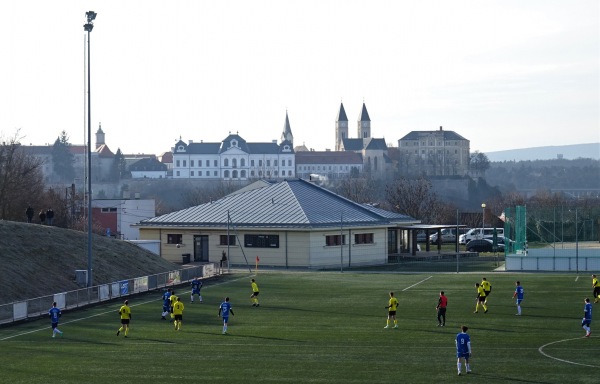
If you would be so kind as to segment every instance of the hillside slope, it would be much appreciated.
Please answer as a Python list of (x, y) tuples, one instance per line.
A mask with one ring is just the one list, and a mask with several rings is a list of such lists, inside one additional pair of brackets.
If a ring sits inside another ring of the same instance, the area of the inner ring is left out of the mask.
[[(75, 270), (87, 270), (88, 255), (87, 250), (87, 233), (80, 232), (61, 228), (7, 221), (0, 221), (0, 304), (12, 302), (18, 300), (78, 289), (75, 279)], [(156, 255), (128, 242), (100, 236), (94, 235), (92, 245), (93, 285), (108, 283), (124, 279), (169, 271), (181, 267), (164, 260)]]

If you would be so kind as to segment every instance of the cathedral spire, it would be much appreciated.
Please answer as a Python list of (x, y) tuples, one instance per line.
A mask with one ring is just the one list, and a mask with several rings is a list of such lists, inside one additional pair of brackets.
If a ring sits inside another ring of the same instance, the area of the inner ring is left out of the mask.
[(283, 132), (282, 133), (281, 140), (282, 142), (286, 140), (290, 142), (293, 147), (293, 135), (291, 129), (287, 110), (286, 109), (286, 114)]

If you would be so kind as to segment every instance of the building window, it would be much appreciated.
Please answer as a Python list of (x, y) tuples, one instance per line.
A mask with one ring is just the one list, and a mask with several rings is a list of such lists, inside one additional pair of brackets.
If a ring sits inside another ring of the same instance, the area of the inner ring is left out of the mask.
[(179, 177), (180, 175), (180, 171), (176, 171), (176, 176)]
[[(236, 239), (235, 235), (228, 235), (230, 236), (224, 235), (220, 235), (220, 244), (221, 246), (230, 245), (235, 246), (236, 244)], [(229, 236), (229, 243), (227, 243), (227, 239)]]
[(240, 166), (243, 167), (245, 166), (245, 160), (243, 157), (240, 161)]
[(199, 171), (198, 174), (198, 176), (202, 176), (202, 171)]
[(167, 234), (167, 244), (181, 244), (182, 242), (182, 234)]
[(198, 160), (198, 167), (202, 167), (202, 160)]
[(176, 160), (176, 167), (180, 167), (180, 160)]
[(374, 238), (373, 233), (365, 233), (363, 234), (355, 234), (355, 244), (373, 244), (374, 242)]
[(234, 168), (237, 167), (237, 159), (233, 158), (235, 159), (232, 159), (232, 165)]
[(214, 171), (214, 175), (216, 178), (217, 174), (217, 171)]
[(194, 160), (190, 160), (190, 167), (194, 167)]
[(244, 170), (241, 171), (241, 176), (242, 178), (246, 178), (246, 171)]
[(224, 172), (224, 178), (229, 178), (229, 172), (230, 171), (226, 170)]
[(183, 160), (183, 167), (186, 167), (187, 165), (187, 161), (185, 160)]
[(288, 160), (288, 166), (292, 166), (292, 160), (290, 160), (292, 159)]
[(274, 166), (278, 166), (278, 160), (274, 160)]
[(279, 235), (244, 235), (244, 241), (245, 247), (252, 248), (279, 248)]
[(238, 172), (239, 171), (236, 170), (232, 171), (232, 178), (238, 178)]
[(278, 172), (276, 169), (274, 172), (274, 176), (277, 177), (278, 176)]
[[(218, 161), (216, 160), (214, 160), (214, 167), (217, 167), (218, 165)], [(208, 159), (207, 161), (207, 167), (208, 165)]]
[(115, 207), (104, 207), (106, 208), (101, 208), (101, 212), (104, 213), (117, 212), (117, 208)]
[(266, 160), (266, 165), (269, 166), (270, 166), (270, 159)]
[(255, 176), (255, 171), (253, 170), (251, 171), (250, 172), (250, 176), (253, 177)]
[(325, 237), (326, 242), (326, 246), (339, 246), (343, 244), (346, 244), (346, 236), (344, 235), (329, 235)]
[(250, 164), (253, 168), (255, 164), (254, 161), (254, 160), (250, 160)]
[(194, 175), (194, 171), (192, 170), (190, 175), (193, 177)]
[(263, 163), (262, 160), (259, 160), (259, 165), (258, 163), (259, 167), (262, 167)]
[(262, 171), (259, 171), (258, 173), (259, 177), (262, 177)]
[(224, 161), (224, 165), (225, 167), (229, 166), (229, 162), (227, 158), (225, 158)]

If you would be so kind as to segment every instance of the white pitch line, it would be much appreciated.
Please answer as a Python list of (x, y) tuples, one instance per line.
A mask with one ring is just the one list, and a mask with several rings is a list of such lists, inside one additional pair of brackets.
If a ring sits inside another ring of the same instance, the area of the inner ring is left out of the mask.
[[(90, 319), (96, 317), (105, 315), (114, 311), (114, 310), (104, 312), (100, 313), (86, 317), (63, 322), (60, 322), (61, 326), (72, 323)], [(46, 330), (50, 327), (41, 328), (26, 332), (16, 334), (2, 338), (0, 338), (0, 341), (3, 341), (33, 333)], [(213, 284), (204, 288), (205, 289), (212, 287), (229, 283), (235, 281), (248, 278), (246, 276), (224, 282)], [(133, 307), (143, 305), (162, 300), (162, 298), (158, 298), (160, 299), (155, 299), (144, 302), (130, 306)]]
[(578, 275), (575, 280), (575, 282), (577, 282), (579, 277)]
[(539, 347), (538, 351), (543, 355), (546, 357), (562, 362), (570, 364), (596, 368), (600, 368), (600, 366), (586, 364), (575, 362), (568, 360), (557, 358), (547, 354), (543, 351), (544, 348), (550, 345), (568, 341), (582, 339), (580, 338), (572, 338), (570, 339), (565, 339), (552, 342)]
[(422, 283), (428, 280), (434, 276), (430, 276), (426, 278), (406, 288), (401, 291), (403, 292)]

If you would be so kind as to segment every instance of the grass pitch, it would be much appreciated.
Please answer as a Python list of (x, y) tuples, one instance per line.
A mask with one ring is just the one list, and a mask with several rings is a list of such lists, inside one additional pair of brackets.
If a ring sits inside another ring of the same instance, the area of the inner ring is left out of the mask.
[[(203, 289), (204, 303), (189, 304), (189, 289), (186, 285), (176, 291), (186, 305), (182, 331), (175, 331), (170, 322), (160, 320), (162, 304), (160, 291), (129, 298), (133, 316), (129, 338), (117, 337), (119, 300), (79, 311), (63, 311), (60, 327), (65, 336), (52, 339), (49, 318), (0, 328), (2, 383), (165, 383), (421, 383), (444, 382), (527, 383), (598, 383), (598, 339), (592, 322), (592, 338), (584, 338), (580, 324), (583, 311), (583, 299), (591, 294), (590, 276), (492, 273), (484, 274), (493, 285), (488, 314), (474, 314), (475, 296), (474, 282), (481, 282), (482, 274), (415, 274), (335, 272), (293, 273), (260, 271), (256, 278), (260, 288), (260, 308), (251, 307), (250, 275), (238, 273), (205, 283)], [(457, 376), (454, 340), (461, 324), (468, 325), (473, 348), (472, 375)], [(399, 330), (384, 329), (389, 290), (394, 290), (399, 300)], [(225, 296), (230, 296), (235, 315), (230, 317), (229, 334), (223, 336), (221, 320), (217, 317), (218, 306)], [(435, 308), (440, 290), (444, 290), (449, 300), (446, 327), (438, 327)], [(520, 280), (525, 290), (522, 317), (515, 316), (516, 306), (512, 298), (515, 280)]]

